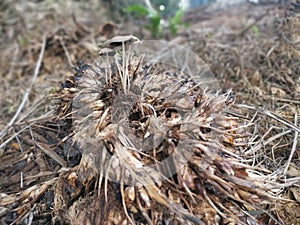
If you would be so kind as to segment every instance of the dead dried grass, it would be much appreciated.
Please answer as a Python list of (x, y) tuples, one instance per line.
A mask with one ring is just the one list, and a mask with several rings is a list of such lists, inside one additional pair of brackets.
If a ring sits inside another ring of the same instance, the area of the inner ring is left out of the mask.
[[(0, 221), (4, 224), (37, 224), (60, 220), (75, 224), (74, 215), (78, 215), (84, 221), (93, 218), (97, 221), (113, 218), (117, 220), (132, 220), (129, 214), (135, 211), (140, 213), (147, 223), (157, 224), (153, 218), (160, 218), (166, 208), (172, 209), (167, 219), (173, 219), (183, 223), (180, 219), (195, 220), (187, 211), (204, 221), (215, 221), (230, 215), (232, 224), (241, 219), (246, 223), (257, 220), (264, 224), (273, 221), (284, 224), (299, 223), (297, 216), (299, 209), (299, 125), (298, 121), (300, 97), (299, 62), (299, 17), (286, 15), (291, 12), (276, 7), (271, 9), (268, 14), (253, 23), (229, 26), (238, 21), (237, 16), (231, 20), (219, 13), (219, 18), (229, 24), (228, 30), (221, 29), (212, 18), (207, 25), (199, 23), (187, 31), (187, 35), (179, 37), (179, 41), (186, 44), (196, 50), (222, 82), (224, 90), (233, 89), (236, 94), (236, 103), (226, 112), (229, 116), (239, 118), (244, 124), (240, 126), (252, 134), (247, 146), (235, 146), (239, 153), (223, 149), (226, 155), (235, 159), (230, 162), (230, 167), (224, 166), (229, 162), (215, 154), (204, 156), (210, 163), (191, 162), (192, 167), (199, 169), (197, 176), (210, 181), (202, 191), (201, 198), (189, 186), (173, 187), (174, 183), (163, 183), (163, 192), (169, 190), (168, 196), (160, 196), (159, 185), (131, 189), (98, 179), (102, 173), (89, 164), (94, 159), (81, 158), (81, 154), (71, 139), (74, 134), (64, 124), (57, 120), (50, 102), (56, 99), (50, 94), (57, 90), (57, 83), (69, 74), (77, 59), (83, 59), (92, 64), (96, 56), (97, 42), (111, 35), (92, 23), (96, 20), (85, 21), (67, 20), (69, 24), (63, 23), (65, 17), (57, 16), (50, 19), (48, 10), (38, 10), (39, 14), (31, 13), (38, 8), (45, 9), (49, 7), (48, 3), (17, 3), (15, 9), (5, 2), (1, 23), (6, 30), (1, 39), (1, 84), (1, 134), (0, 163), (1, 179)], [(91, 206), (100, 209), (102, 218), (96, 218), (100, 215), (93, 210), (89, 215), (84, 209)], [(234, 168), (234, 176), (224, 175), (219, 169)], [(54, 12), (61, 12), (61, 3), (50, 3)], [(68, 1), (63, 1), (70, 13), (67, 17), (71, 18), (71, 7), (79, 9)], [(46, 39), (41, 40), (43, 27), (47, 27)], [(213, 166), (213, 173), (203, 170), (205, 166)], [(282, 198), (289, 199), (289, 204), (278, 204)], [(95, 189), (100, 192), (102, 186), (105, 190), (97, 196), (92, 194)], [(69, 110), (67, 106), (61, 110), (61, 115), (66, 115)], [(184, 210), (173, 205), (178, 199)], [(42, 21), (41, 26), (36, 26), (36, 17)], [(257, 26), (261, 32), (256, 34), (252, 26)], [(218, 164), (211, 163), (211, 158), (219, 160)], [(244, 215), (239, 218), (241, 205)], [(266, 202), (267, 208), (257, 206)], [(151, 198), (151, 209), (146, 208)], [(148, 210), (152, 211), (152, 218), (147, 214)], [(41, 49), (46, 51), (38, 58)], [(247, 171), (247, 182), (245, 182), (245, 168)], [(181, 212), (183, 216), (177, 216), (176, 211)], [(259, 9), (255, 9), (255, 13), (260, 14)], [(251, 10), (246, 10), (249, 14), (251, 20)], [(141, 197), (133, 198), (133, 193)], [(125, 206), (133, 210), (129, 213)], [(70, 207), (66, 206), (70, 203), (75, 203)], [(242, 16), (240, 12), (233, 14)], [(214, 33), (212, 38), (208, 32)], [(59, 18), (62, 25), (58, 26)], [(201, 145), (202, 151), (207, 150)]]

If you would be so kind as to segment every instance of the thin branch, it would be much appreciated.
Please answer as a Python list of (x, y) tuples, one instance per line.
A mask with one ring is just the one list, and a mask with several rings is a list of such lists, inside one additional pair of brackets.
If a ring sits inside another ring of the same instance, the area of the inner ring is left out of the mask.
[(300, 101), (299, 100), (291, 99), (278, 98), (273, 96), (265, 96), (266, 99), (269, 99), (280, 102), (285, 102), (289, 103), (300, 104)]
[(64, 45), (64, 40), (63, 42), (62, 38), (59, 38), (60, 43), (63, 49), (67, 59), (68, 63), (72, 68), (75, 67), (73, 63), (72, 62), (71, 56), (70, 55), (65, 44)]
[[(286, 164), (283, 174), (286, 175), (288, 169), (292, 158), (296, 150), (297, 145), (298, 141), (298, 136), (299, 132), (296, 130), (295, 129), (295, 133), (292, 147), (291, 152), (289, 156), (288, 161), (287, 160)], [(297, 126), (298, 122), (298, 117), (297, 113), (295, 113), (294, 120), (294, 125)]]
[(25, 130), (29, 128), (30, 127), (30, 123), (28, 126), (26, 126), (13, 135), (11, 136), (6, 140), (2, 143), (1, 142), (0, 149), (2, 148), (12, 140), (18, 135), (24, 131)]
[(44, 153), (54, 160), (55, 161), (60, 165), (63, 167), (67, 167), (67, 162), (62, 158), (52, 149), (47, 145), (40, 142), (35, 142), (36, 146)]
[(283, 137), (283, 136), (288, 134), (292, 131), (291, 130), (288, 130), (284, 131), (271, 137), (264, 141), (260, 143), (259, 143), (255, 146), (243, 154), (248, 155), (252, 153), (253, 154), (255, 153), (264, 146), (265, 146), (270, 143), (281, 137)]
[(266, 16), (268, 15), (270, 10), (266, 10), (268, 11), (266, 12), (258, 17), (259, 18), (254, 19), (256, 20), (250, 24), (244, 29), (238, 33), (238, 36), (241, 37), (245, 35), (253, 26), (257, 26), (255, 25), (260, 21)]
[[(40, 97), (34, 102), (30, 108), (26, 110), (26, 112), (22, 114), (22, 115), (14, 124), (16, 125), (20, 123), (26, 119), (24, 118), (27, 118), (31, 113), (36, 112), (36, 109), (41, 106), (41, 105), (46, 103), (48, 101), (47, 96), (43, 95)], [(42, 115), (46, 118), (45, 114)], [(26, 122), (28, 122), (27, 120)]]
[(237, 104), (236, 106), (238, 107), (252, 109), (252, 110), (256, 110), (260, 113), (278, 121), (284, 124), (289, 127), (298, 132), (300, 132), (300, 127), (297, 126), (281, 117), (270, 111), (259, 107), (257, 107), (241, 104)]
[(13, 73), (15, 66), (16, 61), (17, 63), (17, 57), (20, 49), (18, 44), (16, 44), (15, 51), (14, 50), (12, 61), (11, 66), (8, 73), (8, 77), (12, 77), (11, 76)]
[(1, 132), (0, 134), (0, 138), (1, 138), (5, 135), (7, 130), (13, 125), (15, 121), (18, 117), (23, 109), (27, 101), (32, 88), (35, 81), (39, 73), (43, 57), (46, 45), (46, 34), (43, 38), (43, 41), (39, 56), (34, 72), (30, 85), (26, 91), (23, 97), (22, 101), (17, 110), (17, 111), (14, 116), (6, 126)]

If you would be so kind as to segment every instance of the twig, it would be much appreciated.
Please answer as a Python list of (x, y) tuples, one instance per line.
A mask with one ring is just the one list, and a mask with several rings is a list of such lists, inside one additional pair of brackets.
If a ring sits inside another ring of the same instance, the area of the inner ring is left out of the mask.
[(13, 55), (11, 66), (8, 73), (8, 77), (12, 77), (11, 76), (13, 73), (15, 66), (15, 62), (17, 62), (17, 58), (19, 51), (19, 46), (20, 45), (16, 44), (16, 47), (14, 52)]
[(73, 11), (72, 16), (72, 18), (74, 23), (79, 29), (79, 30), (85, 34), (90, 34), (91, 32), (79, 23), (78, 22), (74, 13)]
[(37, 147), (44, 153), (54, 160), (55, 161), (60, 165), (63, 167), (67, 167), (67, 162), (62, 158), (52, 149), (47, 145), (40, 142), (35, 142)]
[[(20, 123), (26, 119), (24, 118), (26, 118), (40, 106), (45, 103), (47, 102), (47, 97), (44, 95), (42, 95), (38, 100), (34, 102), (30, 108), (26, 110), (26, 113), (23, 113), (21, 117), (14, 123), (16, 125)], [(45, 114), (42, 115), (45, 116)], [(28, 122), (27, 120), (26, 122)]]
[(266, 16), (269, 14), (269, 9), (267, 12), (261, 15), (257, 18), (256, 18), (254, 22), (253, 22), (240, 32), (238, 34), (239, 37), (242, 37), (254, 26), (261, 20)]
[(43, 41), (39, 56), (34, 72), (30, 85), (26, 91), (23, 97), (22, 101), (17, 110), (17, 111), (14, 116), (6, 126), (1, 132), (0, 134), (0, 138), (2, 138), (10, 127), (14, 124), (15, 120), (17, 119), (24, 107), (27, 101), (32, 88), (35, 81), (37, 77), (38, 76), (42, 61), (46, 45), (46, 34), (43, 38)]
[(1, 142), (0, 149), (2, 148), (8, 143), (12, 140), (18, 135), (22, 132), (30, 127), (30, 125), (26, 126), (13, 135), (11, 136), (6, 140), (2, 143)]
[(144, 209), (143, 209), (139, 198), (137, 197), (136, 199), (137, 205), (140, 211), (146, 220), (149, 225), (153, 225), (153, 224), (147, 213), (146, 214)]
[(123, 167), (122, 170), (121, 175), (120, 190), (122, 199), (122, 203), (125, 214), (131, 224), (134, 225), (134, 223), (130, 216), (129, 217), (128, 211), (126, 207), (125, 198), (124, 189), (123, 176), (124, 178), (123, 173)]
[(286, 183), (284, 184), (285, 186), (283, 187), (286, 187), (297, 184), (298, 183), (299, 185), (300, 179), (300, 175), (299, 177), (295, 177), (287, 179), (282, 180)]
[(19, 123), (18, 121), (13, 125), (17, 126), (21, 126), (27, 124), (32, 124), (32, 125), (37, 122), (42, 121), (46, 119), (49, 119), (50, 116), (53, 116), (54, 111), (55, 112), (53, 109), (44, 114), (38, 117), (30, 119), (25, 120), (27, 121), (22, 121), (21, 123), (21, 119)]
[(256, 110), (260, 113), (265, 115), (282, 123), (289, 127), (298, 132), (300, 132), (300, 127), (297, 127), (299, 126), (293, 124), (281, 117), (268, 110), (260, 108), (260, 107), (249, 106), (249, 105), (238, 104), (235, 106), (240, 107), (247, 108), (249, 109)]
[(62, 39), (63, 38), (59, 38), (59, 41), (65, 53), (66, 57), (68, 61), (68, 63), (71, 67), (75, 67), (73, 63), (72, 62), (71, 56), (70, 55)]
[(279, 98), (272, 96), (265, 96), (266, 99), (269, 99), (274, 100), (280, 102), (285, 102), (297, 104), (300, 104), (300, 100), (290, 99)]
[[(21, 142), (18, 136), (18, 135), (13, 135), (15, 136), (20, 149), (21, 153), (24, 154), (24, 150), (23, 150)], [(13, 130), (14, 134), (16, 133), (14, 127)]]
[(212, 208), (221, 216), (224, 218), (226, 218), (226, 215), (219, 210), (218, 208), (209, 197), (204, 189), (203, 193), (204, 197)]
[[(286, 164), (283, 174), (286, 175), (288, 169), (292, 158), (296, 150), (298, 140), (298, 136), (299, 132), (295, 130), (295, 133), (292, 147), (291, 152), (289, 156), (288, 161), (287, 160)], [(297, 126), (298, 122), (298, 117), (297, 113), (295, 113), (294, 120), (294, 125)]]
[(256, 153), (259, 149), (268, 144), (285, 135), (289, 134), (291, 131), (292, 130), (288, 130), (284, 131), (271, 137), (268, 139), (258, 144), (251, 149), (245, 152), (244, 154), (247, 155)]

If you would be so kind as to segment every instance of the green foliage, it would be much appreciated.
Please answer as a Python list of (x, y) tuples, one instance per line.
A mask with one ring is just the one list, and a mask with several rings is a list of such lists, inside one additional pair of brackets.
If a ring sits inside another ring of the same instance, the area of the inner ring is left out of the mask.
[(128, 7), (123, 11), (125, 12), (130, 13), (136, 18), (141, 18), (148, 15), (149, 14), (149, 10), (145, 7), (140, 5), (132, 5)]
[(158, 38), (162, 37), (163, 33), (163, 28), (167, 28), (172, 36), (176, 36), (179, 27), (182, 26), (187, 26), (187, 24), (182, 22), (183, 13), (184, 13), (182, 9), (178, 9), (175, 14), (174, 16), (169, 16), (166, 20), (166, 26), (164, 27), (161, 22), (163, 20), (161, 15), (156, 11), (147, 7), (140, 5), (131, 5), (124, 10), (124, 12), (129, 13), (136, 19), (141, 19), (146, 17), (147, 21), (144, 27), (149, 30), (153, 38)]
[(260, 34), (260, 31), (258, 27), (255, 25), (254, 26), (253, 25), (251, 29), (253, 33), (257, 36), (261, 35)]
[(208, 39), (212, 39), (214, 34), (212, 32), (208, 32), (206, 35), (206, 36)]
[(152, 37), (157, 38), (161, 37), (162, 35), (162, 25), (160, 24), (161, 20), (161, 17), (157, 14), (155, 15), (154, 15), (150, 17), (149, 18), (150, 23), (144, 27), (147, 28), (149, 30), (152, 36)]
[(169, 18), (169, 28), (171, 35), (175, 36), (177, 33), (179, 27), (182, 26), (187, 26), (187, 24), (182, 22), (181, 20), (182, 20), (183, 15), (184, 11), (181, 9), (177, 10), (177, 11), (174, 16)]
[(26, 46), (29, 42), (29, 40), (26, 36), (22, 36), (18, 38), (18, 41), (21, 46)]

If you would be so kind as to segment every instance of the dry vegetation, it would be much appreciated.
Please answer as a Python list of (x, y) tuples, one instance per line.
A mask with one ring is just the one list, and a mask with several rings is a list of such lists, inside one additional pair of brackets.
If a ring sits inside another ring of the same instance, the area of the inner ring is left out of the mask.
[[(145, 68), (142, 58), (128, 57), (128, 66), (122, 66), (122, 60), (110, 60), (112, 70), (104, 72), (99, 67), (98, 44), (116, 35), (129, 34), (147, 37), (132, 21), (120, 24), (112, 22), (108, 6), (97, 1), (61, 1), (57, 2), (47, 1), (28, 2), (8, 0), (0, 3), (1, 92), (0, 145), (0, 224), (115, 224), (119, 223), (158, 224), (162, 221), (173, 224), (300, 224), (300, 167), (299, 128), (298, 116), (300, 112), (300, 26), (299, 9), (290, 4), (257, 6), (247, 4), (225, 10), (214, 8), (204, 8), (192, 11), (184, 18), (191, 26), (182, 30), (171, 41), (191, 49), (205, 61), (220, 82), (224, 94), (217, 98), (210, 97), (191, 81), (175, 86), (183, 79), (167, 76), (165, 68)], [(132, 86), (139, 86), (147, 96), (133, 95), (137, 100), (128, 123), (132, 129), (145, 135), (145, 126), (149, 126), (149, 133), (165, 132), (157, 129), (157, 124), (150, 123), (149, 118), (156, 115), (169, 131), (172, 143), (163, 141), (158, 149), (149, 149), (144, 152), (131, 150), (126, 134), (116, 135), (114, 127), (119, 120), (109, 116), (116, 96), (126, 94), (126, 86), (120, 76), (125, 70)], [(138, 172), (131, 162), (138, 160), (143, 165), (159, 163), (173, 152), (174, 143), (184, 139), (191, 151), (188, 162), (183, 160), (187, 155), (181, 154), (173, 157), (172, 166), (184, 168), (168, 179), (163, 179), (169, 173), (158, 171), (142, 171), (144, 178), (134, 187), (124, 184), (129, 182), (121, 179), (116, 183), (108, 180), (104, 169), (114, 163), (103, 155), (81, 149), (87, 145), (84, 136), (94, 140), (89, 146), (101, 146), (117, 156), (124, 154), (132, 160), (125, 167), (119, 166), (116, 174), (131, 173), (125, 178), (130, 179)], [(179, 112), (173, 109), (179, 98), (168, 99), (165, 95), (172, 90), (179, 96), (190, 88), (185, 100), (195, 99), (200, 104), (184, 105), (183, 110), (197, 109), (187, 118), (180, 118)], [(95, 100), (89, 92), (95, 83), (91, 82), (95, 77), (104, 79), (105, 86), (97, 91), (98, 95)], [(71, 104), (84, 98), (90, 110), (72, 112)], [(211, 127), (204, 121), (212, 118), (210, 110), (212, 106), (217, 113), (213, 119), (215, 124)], [(191, 126), (180, 129), (178, 125), (187, 121), (201, 128), (198, 132)], [(94, 115), (96, 126), (84, 123), (83, 118)], [(162, 85), (157, 93), (148, 86), (154, 79), (154, 84)], [(230, 90), (235, 93), (235, 102), (229, 106), (227, 102), (231, 99)], [(220, 132), (220, 139), (210, 133), (211, 128)], [(142, 74), (148, 74), (147, 79), (141, 79)], [(79, 112), (80, 117), (73, 117)]]

